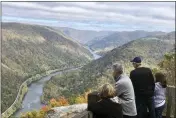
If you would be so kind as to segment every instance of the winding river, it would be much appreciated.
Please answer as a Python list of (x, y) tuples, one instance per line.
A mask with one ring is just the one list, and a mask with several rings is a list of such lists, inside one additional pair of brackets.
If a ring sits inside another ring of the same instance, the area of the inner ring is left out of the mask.
[(93, 54), (94, 60), (95, 60), (101, 57), (102, 56), (98, 55), (92, 51), (89, 47), (84, 47), (86, 48)]
[[(28, 87), (28, 91), (23, 100), (22, 104), (22, 108), (15, 113), (14, 115), (17, 117), (19, 117), (21, 113), (34, 110), (36, 109), (36, 110), (40, 109), (43, 105), (40, 100), (40, 96), (41, 96), (43, 92), (43, 88), (46, 81), (48, 81), (51, 77), (62, 73), (62, 71), (58, 71), (60, 72), (56, 72), (44, 77), (38, 81), (34, 83), (33, 83)], [(96, 59), (100, 58), (100, 56), (96, 54), (88, 47), (86, 47), (93, 55), (94, 59)], [(78, 69), (79, 68), (76, 68), (67, 70), (65, 71), (70, 71)]]

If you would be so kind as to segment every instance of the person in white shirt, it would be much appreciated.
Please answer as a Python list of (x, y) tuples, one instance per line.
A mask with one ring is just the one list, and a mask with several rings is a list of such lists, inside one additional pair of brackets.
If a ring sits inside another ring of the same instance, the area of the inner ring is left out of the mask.
[(165, 75), (163, 73), (159, 72), (160, 73), (156, 73), (155, 76), (156, 81), (155, 85), (154, 98), (155, 110), (156, 118), (162, 118), (162, 113), (165, 107), (166, 99), (166, 95), (165, 97), (166, 93), (166, 90), (167, 84)]

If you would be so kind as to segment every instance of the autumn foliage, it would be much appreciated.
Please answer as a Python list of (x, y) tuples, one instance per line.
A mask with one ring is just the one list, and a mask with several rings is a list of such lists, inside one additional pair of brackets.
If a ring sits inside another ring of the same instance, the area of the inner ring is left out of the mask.
[(63, 96), (58, 98), (59, 99), (55, 99), (53, 98), (49, 101), (48, 105), (43, 106), (39, 111), (35, 111), (24, 113), (26, 114), (21, 114), (21, 117), (19, 118), (44, 118), (47, 112), (51, 110), (51, 108), (56, 107), (62, 106), (66, 106), (70, 104), (86, 103), (87, 103), (87, 97), (88, 95), (91, 91), (90, 90), (86, 92), (82, 95), (78, 95), (77, 97), (71, 97), (68, 99), (67, 99), (64, 97)]
[(42, 111), (47, 112), (52, 109), (50, 108), (52, 107), (45, 105), (47, 106), (43, 106), (41, 109)]
[(87, 97), (88, 95), (91, 91), (90, 90), (86, 92), (82, 95), (78, 95), (80, 96), (76, 97), (75, 102), (76, 104), (81, 103), (87, 103)]
[(66, 106), (69, 105), (68, 100), (64, 97), (60, 97), (58, 100), (54, 99), (54, 98), (50, 100), (49, 106), (50, 105), (52, 107)]

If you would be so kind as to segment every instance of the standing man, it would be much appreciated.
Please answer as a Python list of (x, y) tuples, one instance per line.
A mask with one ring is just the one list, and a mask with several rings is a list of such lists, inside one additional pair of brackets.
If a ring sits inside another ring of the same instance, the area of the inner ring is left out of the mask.
[(118, 64), (114, 64), (113, 67), (113, 76), (116, 83), (115, 82), (116, 92), (117, 96), (120, 98), (120, 102), (122, 106), (123, 118), (135, 118), (137, 114), (135, 102), (135, 98), (133, 86), (131, 81), (129, 77), (123, 74), (124, 73), (122, 65)]
[(147, 108), (149, 111), (149, 118), (155, 118), (154, 98), (154, 92), (155, 84), (153, 75), (151, 69), (145, 67), (141, 67), (141, 59), (140, 57), (136, 57), (131, 61), (135, 69), (131, 71), (130, 76), (131, 80), (133, 84), (136, 100), (137, 114), (137, 118), (145, 118), (147, 114)]

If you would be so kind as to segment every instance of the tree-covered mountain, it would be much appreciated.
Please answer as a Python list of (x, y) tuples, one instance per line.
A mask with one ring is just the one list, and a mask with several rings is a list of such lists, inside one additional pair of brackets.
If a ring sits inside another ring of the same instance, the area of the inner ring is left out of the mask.
[[(175, 42), (175, 32), (173, 31), (174, 32), (164, 33), (160, 33), (162, 34), (158, 33), (157, 35), (157, 33), (154, 35), (147, 36), (143, 38), (139, 38), (142, 39), (150, 40), (151, 39), (160, 40), (171, 43), (172, 44), (176, 43)], [(104, 55), (110, 51), (108, 50), (101, 50), (99, 51), (98, 52), (99, 55)]]
[(81, 45), (75, 41), (70, 39), (65, 36), (59, 31), (52, 28), (43, 26), (33, 25), (14, 23), (2, 23), (2, 43), (1, 47), (2, 51), (1, 56), (2, 63), (1, 65), (2, 69), (1, 78), (2, 76), (1, 83), (1, 101), (2, 99), (1, 105), (2, 107), (1, 112), (5, 111), (14, 101), (17, 95), (18, 90), (21, 84), (28, 78), (34, 75), (39, 74), (45, 72), (49, 70), (59, 69), (63, 69), (72, 67), (76, 67), (88, 63), (93, 58), (91, 53), (85, 48)]
[[(175, 43), (175, 31), (171, 31), (173, 32), (170, 32), (166, 34), (159, 35), (155, 36), (152, 37), (155, 39), (156, 39), (168, 42), (173, 43)], [(150, 37), (149, 36), (149, 38), (150, 38)]]
[[(149, 38), (145, 38), (131, 41), (110, 51), (102, 57), (96, 60), (95, 60), (81, 68), (79, 71), (71, 73), (67, 73), (53, 77), (52, 79), (47, 82), (44, 88), (44, 92), (43, 96), (45, 101), (59, 96), (74, 97), (74, 95), (78, 95), (83, 93), (89, 89), (96, 90), (103, 84), (107, 82), (113, 83), (112, 72), (112, 64), (117, 62), (122, 63), (125, 67), (125, 71), (128, 75), (133, 68), (130, 62), (131, 58), (132, 59), (136, 56), (140, 56), (143, 60), (143, 65), (146, 66), (150, 66), (150, 68), (154, 68), (158, 67), (158, 63), (162, 60), (164, 54), (171, 51), (174, 47), (174, 43), (172, 42), (165, 41), (152, 38), (147, 37)], [(55, 91), (50, 91), (54, 89)]]
[(154, 35), (155, 37), (155, 35), (166, 34), (163, 32), (150, 32), (139, 30), (135, 31), (128, 31), (116, 32), (112, 34), (102, 38), (103, 39), (97, 40), (93, 40), (87, 44), (89, 47), (99, 54), (103, 53), (101, 52), (106, 52), (111, 50), (115, 48), (131, 41), (134, 40), (144, 37), (149, 37), (150, 35), (150, 37)]
[(86, 43), (92, 41), (90, 40), (94, 40), (101, 39), (103, 37), (108, 36), (108, 35), (113, 33), (113, 31), (101, 31), (85, 30), (81, 30), (65, 27), (58, 27), (60, 28), (55, 28), (61, 31), (67, 36), (68, 36), (77, 41), (83, 44), (88, 44)]

